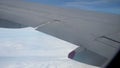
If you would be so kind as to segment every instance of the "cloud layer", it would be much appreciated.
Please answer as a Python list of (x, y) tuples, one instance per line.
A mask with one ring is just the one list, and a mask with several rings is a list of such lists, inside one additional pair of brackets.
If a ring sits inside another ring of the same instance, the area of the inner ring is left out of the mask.
[(95, 66), (94, 66), (82, 63), (78, 62), (68, 59), (60, 59), (62, 60), (56, 59), (58, 60), (54, 60), (50, 61), (52, 60), (42, 61), (36, 61), (32, 60), (31, 62), (31, 60), (25, 61), (9, 61), (5, 62), (7, 61), (0, 62), (0, 64), (1, 68), (100, 68)]
[(44, 57), (42, 56), (47, 57), (67, 57), (67, 56), (70, 52), (71, 51), (77, 47), (76, 45), (72, 44), (69, 43), (64, 41), (51, 36), (38, 31), (37, 31), (31, 27), (28, 28), (14, 29), (12, 29), (0, 28), (0, 44), (1, 42), (0, 47), (0, 56), (6, 56), (10, 57), (10, 56), (14, 57), (19, 56), (37, 56)]

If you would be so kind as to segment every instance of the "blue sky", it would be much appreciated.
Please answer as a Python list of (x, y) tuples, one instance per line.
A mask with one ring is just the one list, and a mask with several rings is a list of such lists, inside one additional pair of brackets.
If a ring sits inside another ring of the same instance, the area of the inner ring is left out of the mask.
[(112, 13), (116, 14), (120, 14), (120, 0), (27, 0), (27, 1), (40, 3), (43, 4), (51, 5), (56, 6), (67, 8), (74, 8), (88, 10), (96, 11), (103, 12)]

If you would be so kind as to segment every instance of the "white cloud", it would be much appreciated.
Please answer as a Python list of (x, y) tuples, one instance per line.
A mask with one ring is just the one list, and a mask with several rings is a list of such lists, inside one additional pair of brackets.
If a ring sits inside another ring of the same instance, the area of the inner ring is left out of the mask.
[(77, 47), (79, 47), (75, 45), (59, 39), (54, 37), (41, 32), (37, 31), (32, 28), (28, 28), (16, 29), (6, 29), (0, 28), (0, 44), (1, 42), (0, 47), (0, 56), (9, 56), (7, 57), (13, 56), (11, 57), (20, 56), (38, 56), (51, 57), (49, 56), (54, 57), (65, 57), (65, 59), (70, 52), (71, 51)]
[(0, 46), (0, 47), (7, 48), (8, 50), (8, 48), (12, 50), (12, 49), (21, 50), (19, 49), (24, 49), (24, 45), (13, 41), (12, 42), (10, 41), (3, 41), (1, 42), (0, 43), (1, 43)]
[[(56, 68), (56, 65), (59, 65), (59, 63), (61, 64), (60, 58), (61, 59), (67, 59), (68, 53), (77, 47), (79, 47), (75, 45), (59, 39), (54, 37), (41, 32), (37, 31), (32, 28), (13, 29), (0, 28), (0, 59), (1, 60), (0, 63), (1, 68)], [(62, 68), (61, 66), (60, 68)]]
[[(3, 63), (2, 68), (98, 68), (98, 67), (86, 64), (78, 62), (68, 59), (60, 59), (62, 60), (56, 59), (58, 60), (54, 60), (50, 61), (52, 60), (42, 61), (30, 61), (32, 60), (25, 61), (21, 61), (7, 62), (3, 62), (4, 64)], [(1, 63), (0, 65), (1, 67)]]

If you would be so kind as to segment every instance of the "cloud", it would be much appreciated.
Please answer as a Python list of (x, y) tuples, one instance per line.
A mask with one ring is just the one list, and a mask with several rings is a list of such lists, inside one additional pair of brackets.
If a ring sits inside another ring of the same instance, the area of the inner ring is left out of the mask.
[(47, 60), (43, 61), (44, 60), (40, 61), (32, 61), (34, 60), (30, 61), (32, 60), (24, 61), (16, 61), (6, 62), (4, 61), (1, 65), (0, 63), (1, 68), (98, 68), (98, 67), (86, 64), (75, 61), (68, 59), (63, 59), (59, 60), (61, 59), (58, 59), (54, 60), (49, 60), (45, 61)]
[(40, 32), (36, 30), (31, 27), (27, 27), (29, 28), (12, 29), (0, 28), (0, 44), (1, 42), (0, 47), (0, 56), (16, 57), (21, 56), (37, 56), (44, 57), (42, 56), (47, 57), (64, 57), (66, 58), (69, 52), (78, 47), (78, 46), (75, 45), (67, 42), (63, 40), (61, 40), (57, 38), (44, 33)]

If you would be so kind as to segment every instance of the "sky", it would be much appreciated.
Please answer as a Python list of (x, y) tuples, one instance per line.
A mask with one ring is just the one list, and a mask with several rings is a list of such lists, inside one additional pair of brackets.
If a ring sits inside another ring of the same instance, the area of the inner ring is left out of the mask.
[(103, 12), (111, 13), (116, 14), (120, 14), (120, 0), (27, 0), (25, 1), (33, 2), (37, 2), (37, 3), (49, 5), (62, 7), (67, 8), (73, 8), (80, 9), (89, 10)]

